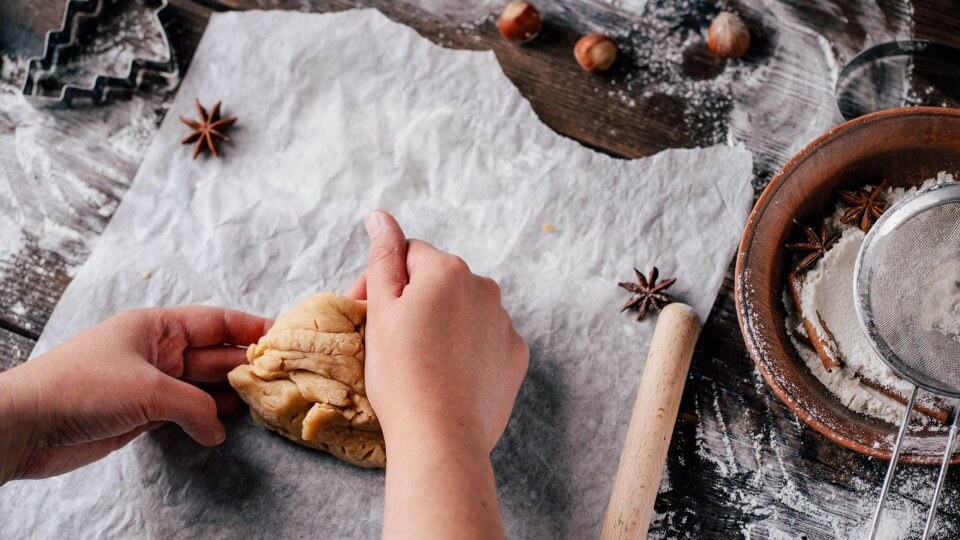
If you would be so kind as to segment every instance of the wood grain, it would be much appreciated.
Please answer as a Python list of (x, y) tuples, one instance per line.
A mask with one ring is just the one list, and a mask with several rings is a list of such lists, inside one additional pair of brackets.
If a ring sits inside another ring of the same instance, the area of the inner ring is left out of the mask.
[[(804, 424), (772, 394), (753, 366), (739, 332), (730, 331), (729, 322), (736, 319), (732, 279), (727, 279), (698, 342), (674, 432), (662, 486), (655, 505), (656, 519), (650, 528), (652, 538), (745, 538), (776, 538), (841, 539), (859, 537), (856, 526), (868, 522), (887, 464), (852, 452), (827, 440)], [(937, 472), (933, 468), (901, 465), (890, 501), (903, 521), (922, 529), (922, 519)], [(960, 518), (954, 505), (942, 502), (938, 517), (942, 539), (957, 534)], [(954, 467), (948, 475), (946, 502), (960, 497), (960, 469)]]
[(0, 372), (7, 370), (27, 360), (28, 356), (34, 345), (34, 340), (0, 327)]
[[(133, 178), (140, 162), (111, 145), (105, 139), (114, 134), (104, 132), (102, 118), (108, 111), (118, 115), (125, 103), (108, 109), (95, 107), (51, 112), (49, 135), (63, 136), (61, 140), (51, 141), (54, 164), (63, 170), (49, 177), (30, 173), (15, 150), (18, 144), (15, 121), (0, 114), (0, 194), (9, 189), (13, 199), (11, 207), (19, 213), (24, 240), (20, 252), (0, 260), (0, 327), (34, 340), (38, 337), (75, 270), (85, 259), (93, 242), (103, 229)], [(60, 25), (62, 5), (53, 10), (45, 3), (43, 9), (26, 9), (13, 4), (0, 5), (0, 42), (13, 41), (2, 51), (15, 57), (38, 55), (42, 49), (44, 31)], [(174, 0), (181, 22), (169, 37), (178, 53), (178, 61), (186, 68), (205, 27), (210, 10), (191, 2)], [(162, 120), (164, 97), (160, 94), (151, 101), (159, 111), (154, 120)], [(52, 234), (66, 237), (66, 241), (54, 242), (49, 239)], [(75, 147), (62, 142), (67, 138), (80, 142)], [(17, 87), (21, 81), (4, 80), (0, 82)], [(72, 155), (78, 148), (83, 150), (81, 155)]]
[[(653, 537), (685, 538), (828, 538), (855, 536), (850, 527), (869, 519), (869, 506), (883, 478), (883, 464), (844, 449), (808, 429), (769, 391), (750, 362), (738, 328), (729, 276), (698, 342), (674, 432), (651, 532)], [(651, 70), (644, 40), (652, 37), (650, 12), (675, 7), (679, 15), (658, 22), (678, 30), (703, 28), (718, 8), (713, 1), (650, 2), (642, 16), (601, 1), (558, 0), (546, 6), (544, 37), (529, 46), (511, 46), (498, 37), (491, 18), (464, 23), (430, 13), (403, 1), (293, 0), (173, 0), (180, 20), (172, 36), (181, 64), (186, 68), (212, 11), (253, 8), (328, 11), (371, 5), (446, 47), (494, 51), (505, 72), (547, 125), (591, 148), (622, 157), (646, 156), (668, 147), (689, 147), (725, 141), (731, 99), (709, 95), (695, 108), (683, 97), (656, 93), (631, 103), (617, 98), (625, 80)], [(855, 53), (870, 33), (904, 17), (912, 17), (911, 34), (960, 46), (960, 13), (954, 0), (912, 2), (878, 0), (880, 17), (860, 23), (862, 2), (787, 0), (772, 3), (748, 0), (723, 4), (743, 11), (756, 37), (757, 49), (744, 60), (745, 69), (773, 69), (767, 65), (777, 47), (781, 22), (770, 16), (776, 6), (801, 19), (800, 31), (824, 34)], [(67, 254), (28, 243), (22, 252), (0, 265), (0, 371), (24, 360), (90, 244)], [(22, 58), (39, 53), (45, 30), (59, 26), (63, 2), (0, 2), (0, 52)], [(631, 44), (612, 73), (591, 76), (578, 69), (569, 52), (578, 35), (587, 31), (606, 31)], [(934, 473), (922, 468), (903, 467), (904, 481), (895, 483), (891, 504), (907, 522), (911, 515), (922, 516)], [(755, 155), (756, 186), (762, 185), (792, 152), (791, 145), (806, 141), (775, 142), (770, 133), (738, 133)], [(960, 535), (960, 518), (956, 506), (960, 473), (950, 472), (938, 522), (942, 538)], [(685, 75), (709, 81), (725, 70), (694, 44), (684, 56)], [(95, 234), (110, 216), (79, 212), (74, 228)], [(783, 84), (803, 75), (802, 69), (790, 64), (779, 66), (767, 84)], [(11, 178), (5, 164), (12, 139), (0, 139), (0, 182)], [(812, 97), (796, 91), (783, 97), (783, 107), (810, 103)], [(88, 156), (92, 159), (112, 159), (100, 149)], [(734, 87), (733, 100), (750, 97)], [(124, 192), (122, 184), (114, 193), (118, 200)]]
[[(227, 9), (294, 9), (323, 12), (362, 7), (375, 7), (393, 20), (412, 27), (425, 37), (448, 48), (493, 51), (506, 74), (528, 100), (545, 124), (589, 147), (620, 157), (633, 158), (647, 156), (668, 148), (687, 148), (723, 142), (726, 131), (726, 121), (722, 113), (730, 103), (720, 104), (718, 109), (703, 110), (679, 97), (658, 91), (647, 95), (643, 86), (633, 83), (636, 74), (644, 74), (643, 82), (651, 86), (663, 80), (651, 64), (663, 62), (662, 58), (649, 59), (638, 53), (644, 43), (662, 39), (663, 25), (675, 32), (704, 30), (718, 9), (706, 2), (679, 3), (669, 18), (659, 22), (657, 32), (638, 23), (638, 15), (614, 9), (603, 3), (569, 1), (555, 2), (542, 9), (544, 28), (536, 40), (520, 46), (506, 41), (496, 31), (495, 13), (467, 24), (430, 13), (404, 2), (325, 0), (212, 0), (212, 4)], [(609, 28), (621, 45), (617, 62), (607, 73), (587, 73), (578, 66), (572, 54), (574, 43), (585, 33), (596, 32), (600, 28)], [(724, 69), (699, 43), (684, 54), (683, 69), (692, 81), (716, 78)]]
[(0, 327), (10, 329), (31, 340), (36, 340), (43, 328), (62, 292), (70, 282), (70, 266), (57, 253), (40, 249), (34, 245), (28, 245), (10, 260), (0, 261), (0, 275), (5, 276), (0, 282), (0, 305), (7, 306), (0, 314)]

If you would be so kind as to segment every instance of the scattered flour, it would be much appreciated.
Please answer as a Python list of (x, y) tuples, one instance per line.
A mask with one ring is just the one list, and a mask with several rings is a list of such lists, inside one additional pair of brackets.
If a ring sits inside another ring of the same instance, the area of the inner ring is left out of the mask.
[[(467, 2), (460, 0), (403, 0), (407, 3), (437, 16), (458, 20), (473, 19), (492, 13), (499, 13), (507, 0), (474, 0)], [(544, 5), (534, 4), (543, 9)]]
[[(57, 270), (69, 275), (85, 258), (90, 246), (110, 217), (134, 175), (145, 150), (166, 112), (166, 88), (105, 106), (62, 110), (33, 109), (19, 93), (27, 73), (29, 58), (14, 54), (5, 54), (0, 57), (0, 281), (26, 252), (36, 250), (52, 252), (66, 266)], [(78, 66), (100, 72), (124, 73), (131, 56), (164, 59), (165, 45), (148, 9), (131, 0), (123, 0), (115, 5), (125, 9), (109, 20), (110, 28), (100, 28), (86, 48), (89, 58), (82, 58)], [(84, 70), (68, 68), (64, 76), (72, 77)], [(45, 275), (45, 270), (39, 267), (33, 270), (37, 276)], [(18, 300), (2, 298), (3, 302)]]
[[(563, 6), (537, 2), (545, 18), (575, 23), (579, 32), (604, 31), (616, 39), (631, 67), (598, 79), (593, 91), (637, 110), (676, 111), (675, 118), (668, 119), (682, 128), (674, 140), (663, 140), (664, 147), (743, 142), (753, 154), (756, 172), (754, 186), (762, 189), (777, 169), (806, 143), (843, 120), (837, 108), (834, 90), (841, 67), (855, 55), (872, 44), (911, 36), (913, 21), (910, 3), (892, 8), (878, 0), (859, 2), (855, 10), (842, 8), (833, 0), (812, 0), (796, 5), (765, 0), (721, 1), (707, 8), (701, 0), (588, 0)], [(719, 9), (739, 12), (752, 31), (752, 48), (740, 61), (711, 62), (703, 40), (712, 17)], [(476, 29), (494, 22), (505, 1), (404, 0), (404, 2), (457, 26), (451, 32), (480, 39)], [(844, 23), (811, 29), (809, 21), (818, 18)], [(608, 125), (611, 135), (637, 127), (631, 124)], [(912, 88), (908, 81), (903, 90), (903, 104), (911, 103)], [(313, 9), (309, 0), (297, 1), (304, 11)], [(263, 8), (273, 7), (273, 0), (256, 0)]]
[(0, 92), (9, 93), (20, 92), (20, 84), (25, 78), (27, 71), (29, 59), (18, 55), (10, 55), (8, 56), (0, 56)]
[[(692, 80), (683, 72), (684, 51), (699, 45), (707, 20), (688, 21), (698, 9), (692, 2), (655, 3), (644, 0), (588, 0), (593, 3), (611, 5), (636, 16), (636, 24), (624, 37), (627, 50), (638, 55), (643, 73), (624, 76), (598, 91), (634, 107), (666, 98), (683, 102), (686, 111), (678, 120), (691, 129), (707, 129), (717, 141), (743, 141), (754, 154), (759, 172), (756, 186), (761, 186), (773, 171), (807, 141), (838, 122), (832, 91), (838, 67), (860, 49), (863, 43), (838, 42), (839, 36), (802, 30), (803, 13), (766, 0), (748, 0), (742, 3), (745, 15), (763, 19), (763, 26), (780, 28), (775, 36), (763, 36), (769, 47), (769, 57), (753, 64), (731, 62), (714, 79)], [(807, 430), (795, 416), (789, 424), (776, 425), (742, 414), (725, 418), (719, 412), (719, 393), (714, 386), (712, 399), (697, 402), (696, 456), (716, 466), (726, 478), (747, 477), (754, 491), (743, 491), (735, 481), (726, 481), (730, 501), (752, 521), (742, 523), (742, 538), (797, 538), (796, 531), (784, 532), (791, 520), (784, 510), (802, 509), (814, 520), (822, 519), (837, 538), (864, 538), (875, 496), (872, 485), (853, 486), (864, 493), (853, 516), (831, 516), (805, 497), (797, 486), (797, 473), (784, 461), (781, 429)], [(55, 208), (68, 209), (79, 200), (93, 205), (104, 219), (111, 214), (117, 199), (82, 191), (74, 183), (61, 186), (50, 170), (35, 167), (28, 183), (23, 168), (12, 169), (0, 164), (0, 273), (8, 254), (16, 254), (29, 239), (49, 234), (46, 242), (55, 245), (59, 240), (54, 226), (25, 214), (33, 197), (50, 197)], [(84, 140), (118, 164), (130, 164), (116, 182), (122, 193), (165, 111), (162, 101), (137, 101), (106, 121), (100, 136), (71, 137)], [(54, 154), (53, 167), (64, 167), (64, 156), (82, 149), (66, 143), (49, 151), (41, 146), (41, 134), (24, 143), (19, 159), (9, 136), (30, 123), (43, 121), (34, 113), (8, 101), (0, 101), (0, 159), (0, 163), (31, 162), (31, 156), (45, 151)], [(465, 20), (455, 33), (471, 33), (494, 18), (502, 3), (489, 0), (467, 3), (454, 0), (405, 0), (421, 9)], [(905, 537), (904, 528), (923, 519), (924, 506), (894, 493), (882, 521), (887, 538)], [(902, 20), (884, 12), (872, 2), (864, 2), (860, 11), (869, 13), (871, 9), (887, 21), (873, 27), (890, 29), (889, 34), (865, 36), (868, 43), (910, 34), (911, 17)], [(0, 63), (0, 92), (18, 91), (27, 60), (20, 58), (4, 57)], [(655, 514), (654, 521), (667, 531), (687, 531), (695, 509), (679, 509)], [(748, 446), (731, 440), (727, 430), (757, 433)], [(813, 0), (803, 10), (831, 11), (833, 3)], [(929, 484), (918, 484), (911, 494), (926, 501), (932, 489)], [(771, 491), (784, 499), (784, 506), (759, 494)], [(846, 21), (843, 31), (851, 34), (861, 21)], [(11, 192), (11, 182), (21, 182), (30, 189)], [(670, 492), (672, 487), (667, 473), (659, 491)], [(76, 115), (75, 121), (106, 111), (101, 109)], [(868, 399), (889, 400), (893, 409), (900, 405), (878, 394)], [(61, 123), (53, 123), (48, 129), (71, 129)], [(756, 387), (763, 388), (762, 378), (754, 371)], [(303, 10), (312, 9), (309, 1), (302, 1)], [(803, 103), (796, 103), (795, 95), (805, 96)], [(76, 240), (68, 235), (60, 236), (69, 243)], [(831, 14), (843, 21), (845, 12)], [(55, 191), (65, 191), (67, 195), (57, 198)], [(72, 115), (53, 115), (69, 121)], [(868, 396), (873, 390), (859, 386)], [(275, 2), (263, 0), (265, 7)]]
[(638, 13), (642, 13), (647, 4), (647, 0), (587, 0), (602, 5), (606, 5), (621, 9), (628, 12)]
[(18, 316), (22, 316), (27, 313), (27, 309), (22, 302), (18, 301), (14, 305), (10, 307), (10, 311), (14, 314)]
[(2, 183), (0, 183), (0, 280), (5, 279), (7, 264), (4, 263), (11, 260), (21, 252), (26, 244), (26, 238), (17, 221), (9, 214), (2, 210), (5, 205), (2, 201), (7, 200)]
[(834, 87), (837, 82), (841, 68), (838, 62), (837, 54), (834, 48), (834, 44), (821, 34), (816, 35), (817, 42), (822, 51), (824, 59), (829, 70), (829, 80)]
[[(833, 468), (847, 461), (796, 459), (807, 437), (819, 437), (797, 419), (781, 417), (776, 411), (783, 410), (776, 398), (767, 392), (761, 375), (754, 369), (752, 375), (760, 406), (750, 398), (727, 393), (707, 379), (693, 374), (691, 390), (694, 394), (696, 416), (695, 453), (690, 454), (685, 444), (678, 452), (683, 459), (671, 460), (668, 467), (698, 467), (698, 485), (692, 488), (672, 481), (669, 487), (661, 486), (663, 497), (680, 503), (672, 503), (654, 514), (650, 537), (658, 539), (695, 539), (728, 536), (732, 538), (827, 538), (867, 540), (872, 515), (885, 469), (884, 462), (859, 461), (861, 470), (840, 471)], [(887, 502), (878, 538), (887, 540), (918, 538), (932, 493), (936, 472), (934, 468), (901, 466)], [(711, 505), (728, 505), (731, 511), (718, 523), (715, 515), (702, 516), (697, 505), (701, 498), (710, 500)], [(955, 537), (951, 519), (938, 521), (941, 537)], [(846, 489), (822, 489), (825, 484), (846, 483)], [(941, 508), (949, 507), (953, 491), (949, 487)], [(753, 433), (752, 438), (732, 437), (733, 433)], [(717, 359), (700, 358), (698, 362), (722, 362)], [(723, 415), (716, 414), (718, 401), (722, 405)], [(739, 410), (742, 414), (729, 414), (730, 410)]]

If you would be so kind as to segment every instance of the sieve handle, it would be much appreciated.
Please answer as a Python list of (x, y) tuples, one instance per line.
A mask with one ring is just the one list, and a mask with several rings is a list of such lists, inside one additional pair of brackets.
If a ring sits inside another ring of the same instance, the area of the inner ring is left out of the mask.
[(667, 306), (659, 316), (639, 387), (600, 537), (602, 540), (623, 539), (646, 539), (647, 533), (687, 374), (700, 328), (699, 320), (695, 311), (687, 305), (675, 303)]

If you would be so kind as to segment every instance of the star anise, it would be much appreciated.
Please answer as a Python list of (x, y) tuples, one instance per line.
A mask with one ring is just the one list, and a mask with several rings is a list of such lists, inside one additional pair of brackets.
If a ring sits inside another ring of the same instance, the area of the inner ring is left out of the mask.
[(840, 234), (827, 235), (827, 228), (825, 223), (820, 225), (819, 232), (815, 232), (812, 228), (794, 221), (796, 225), (802, 228), (805, 237), (805, 241), (786, 244), (785, 248), (795, 251), (810, 252), (802, 258), (795, 269), (795, 272), (801, 272), (809, 268), (835, 244), (840, 239)]
[(854, 191), (839, 191), (838, 195), (841, 202), (849, 208), (839, 220), (843, 223), (857, 223), (862, 232), (867, 232), (875, 219), (879, 218), (887, 207), (887, 201), (878, 199), (887, 186), (886, 180), (881, 183), (869, 191), (865, 189)]
[(193, 159), (197, 158), (200, 153), (206, 149), (215, 157), (219, 157), (216, 138), (228, 142), (230, 138), (224, 133), (237, 121), (237, 117), (221, 118), (220, 113), (221, 101), (216, 102), (209, 114), (196, 98), (195, 103), (200, 120), (192, 120), (180, 115), (180, 120), (194, 131), (182, 140), (182, 144), (196, 143), (193, 154)]
[(625, 289), (633, 294), (624, 305), (620, 312), (636, 307), (638, 313), (637, 320), (642, 320), (650, 311), (658, 311), (668, 304), (675, 302), (675, 299), (663, 291), (671, 286), (677, 279), (673, 278), (657, 283), (659, 272), (657, 268), (653, 266), (649, 280), (638, 269), (634, 268), (637, 278), (637, 283), (623, 282), (618, 283), (618, 286)]

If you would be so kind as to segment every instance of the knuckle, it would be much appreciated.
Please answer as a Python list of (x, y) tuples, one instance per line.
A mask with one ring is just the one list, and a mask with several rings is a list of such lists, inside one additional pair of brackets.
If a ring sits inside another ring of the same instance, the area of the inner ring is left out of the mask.
[(499, 312), (500, 320), (507, 335), (512, 338), (517, 336), (513, 322), (511, 317), (509, 313), (501, 304), (499, 307)]
[(454, 255), (448, 255), (443, 259), (444, 263), (444, 270), (448, 273), (455, 275), (461, 275), (469, 273), (469, 267), (465, 261), (460, 256)]
[(158, 308), (136, 308), (123, 311), (109, 320), (116, 325), (125, 328), (131, 328), (138, 331), (145, 327), (150, 329), (155, 320)]
[(462, 286), (465, 279), (470, 275), (469, 270), (465, 262), (459, 257), (447, 254), (438, 254), (437, 257), (429, 261), (430, 273), (442, 289), (447, 289), (456, 288)]
[[(175, 358), (171, 358), (167, 357), (160, 361), (157, 362), (157, 368), (161, 370), (172, 378), (179, 379), (184, 376), (185, 368), (185, 363), (182, 359), (178, 360)], [(183, 355), (187, 355), (185, 351)]]
[(179, 377), (182, 372), (182, 355), (189, 345), (189, 340), (183, 322), (158, 309), (155, 319), (154, 333), (155, 339), (151, 342), (153, 349), (149, 354), (150, 362), (163, 372)]
[(487, 277), (480, 277), (481, 281), (490, 293), (495, 296), (499, 300), (501, 297), (502, 292), (500, 286), (494, 279)]

